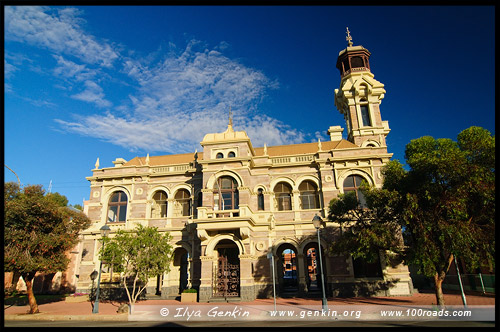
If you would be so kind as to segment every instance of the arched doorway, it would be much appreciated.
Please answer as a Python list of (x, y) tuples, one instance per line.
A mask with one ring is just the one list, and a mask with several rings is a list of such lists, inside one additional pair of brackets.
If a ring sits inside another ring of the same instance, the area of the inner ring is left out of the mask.
[(278, 257), (277, 272), (280, 289), (281, 293), (294, 293), (299, 291), (299, 280), (298, 278), (299, 274), (297, 261), (298, 257), (296, 248), (292, 244), (285, 243), (278, 247), (277, 252)]
[[(320, 260), (318, 254), (318, 244), (314, 242), (305, 246), (304, 251), (304, 255), (306, 271), (306, 276), (307, 292), (320, 292), (322, 289), (321, 273), (325, 273), (325, 262), (324, 251), (322, 254), (322, 258), (323, 262), (322, 269), (320, 267)], [(326, 283), (326, 274), (323, 274), (325, 278)]]
[(217, 260), (216, 281), (216, 288), (214, 297), (240, 297), (240, 265), (239, 254), (240, 254), (238, 246), (232, 240), (224, 239), (217, 243), (215, 250), (218, 256)]

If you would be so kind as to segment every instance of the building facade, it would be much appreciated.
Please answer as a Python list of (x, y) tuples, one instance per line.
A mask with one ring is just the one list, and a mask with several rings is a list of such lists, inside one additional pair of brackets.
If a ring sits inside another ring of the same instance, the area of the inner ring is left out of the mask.
[[(91, 193), (86, 209), (93, 225), (81, 234), (81, 241), (77, 249), (79, 253), (77, 291), (88, 291), (93, 283), (89, 275), (99, 268), (98, 249), (100, 245), (99, 228), (106, 224), (111, 228), (111, 238), (118, 229), (132, 229), (138, 224), (157, 227), (160, 232), (170, 232), (175, 249), (169, 273), (149, 280), (147, 292), (166, 298), (176, 298), (184, 288), (198, 288), (199, 301), (204, 302), (224, 298), (237, 298), (245, 301), (272, 296), (273, 273), (269, 257), (274, 256), (274, 274), (278, 293), (282, 296), (311, 296), (321, 291), (319, 272), (324, 271), (327, 296), (384, 295), (409, 295), (414, 290), (407, 266), (401, 265), (394, 267), (387, 263), (387, 253), (379, 252), (379, 262), (368, 263), (329, 251), (328, 246), (338, 235), (338, 225), (327, 221), (321, 231), (321, 253), (318, 252), (317, 233), (311, 221), (316, 214), (326, 219), (330, 200), (347, 191), (354, 191), (363, 199), (358, 189), (362, 180), (379, 188), (382, 184), (381, 169), (393, 155), (387, 151), (386, 137), (390, 130), (387, 121), (382, 121), (380, 105), (385, 94), (384, 85), (376, 80), (371, 72), (369, 62), (370, 52), (361, 46), (352, 46), (350, 39), (347, 48), (339, 53), (337, 64), (341, 77), (339, 89), (335, 89), (335, 105), (345, 118), (347, 126), (347, 140), (342, 138), (343, 128), (336, 126), (329, 127), (330, 141), (289, 145), (254, 147), (245, 131), (235, 131), (230, 118), (226, 132), (206, 134), (201, 144), (203, 151), (185, 154), (137, 157), (129, 161), (117, 157), (112, 168), (99, 168), (99, 160), (89, 177)], [(104, 285), (120, 279), (106, 270), (103, 276)], [(322, 254), (323, 270), (315, 259)]]

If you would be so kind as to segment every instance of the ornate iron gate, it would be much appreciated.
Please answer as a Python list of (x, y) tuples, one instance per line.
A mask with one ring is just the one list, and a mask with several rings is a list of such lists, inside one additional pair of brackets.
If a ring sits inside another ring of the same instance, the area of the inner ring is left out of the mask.
[(216, 290), (214, 296), (217, 297), (235, 297), (239, 296), (240, 287), (240, 269), (239, 265), (229, 264), (227, 257), (221, 256), (218, 260), (217, 274), (216, 279)]

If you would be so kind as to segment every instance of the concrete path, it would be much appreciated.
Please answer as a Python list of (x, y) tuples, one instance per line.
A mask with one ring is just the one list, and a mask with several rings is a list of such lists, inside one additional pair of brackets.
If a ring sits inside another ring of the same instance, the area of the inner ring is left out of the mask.
[[(99, 303), (99, 314), (92, 314), (92, 306), (90, 302), (70, 303), (63, 301), (59, 301), (50, 303), (39, 304), (39, 314), (27, 314), (29, 307), (28, 305), (20, 306), (10, 306), (4, 305), (4, 320), (88, 320), (93, 321), (97, 320), (101, 321), (128, 320), (128, 314), (118, 314), (117, 310), (120, 304), (115, 302)], [(343, 305), (402, 305), (406, 306), (431, 305), (436, 305), (436, 299), (434, 293), (417, 293), (411, 296), (397, 297), (372, 297), (350, 298), (328, 298), (328, 306)], [(495, 296), (491, 294), (485, 295), (475, 294), (466, 296), (467, 304), (471, 306), (476, 305), (495, 305)], [(277, 298), (277, 305), (321, 305), (321, 299), (287, 298)], [(182, 305), (186, 304), (176, 300), (145, 300), (137, 303), (136, 306), (149, 305), (167, 306), (170, 305)], [(462, 299), (460, 294), (444, 294), (446, 305), (463, 305)], [(272, 299), (260, 299), (250, 302), (237, 302), (236, 305), (259, 305), (274, 306), (274, 300)], [(201, 305), (214, 306), (214, 303), (196, 303), (196, 305)]]

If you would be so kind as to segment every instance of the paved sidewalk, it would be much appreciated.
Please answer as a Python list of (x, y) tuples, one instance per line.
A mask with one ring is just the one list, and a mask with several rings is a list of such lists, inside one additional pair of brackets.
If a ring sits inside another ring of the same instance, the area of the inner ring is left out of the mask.
[[(40, 313), (34, 314), (26, 314), (30, 306), (4, 306), (4, 320), (80, 320), (103, 321), (128, 320), (128, 314), (118, 314), (117, 310), (120, 304), (115, 302), (111, 303), (99, 303), (99, 314), (92, 314), (92, 306), (90, 302), (69, 303), (64, 301), (39, 304), (39, 309)], [(434, 293), (417, 293), (411, 296), (393, 297), (370, 297), (348, 298), (328, 298), (328, 306), (343, 305), (402, 305), (407, 306), (434, 305), (437, 303)], [(321, 305), (321, 299), (316, 298), (312, 299), (296, 298), (277, 298), (277, 305)], [(481, 295), (466, 295), (466, 300), (468, 305), (495, 305), (495, 296), (491, 294)], [(145, 300), (137, 303), (136, 306), (147, 305), (156, 305), (160, 306), (173, 305), (177, 305), (181, 306), (186, 304), (176, 300)], [(463, 305), (462, 299), (460, 294), (444, 294), (446, 305)], [(237, 306), (254, 305), (263, 305), (272, 306), (275, 300), (271, 299), (260, 299), (250, 302), (236, 302)], [(196, 303), (196, 305), (206, 305), (211, 306), (225, 304), (223, 303)]]

